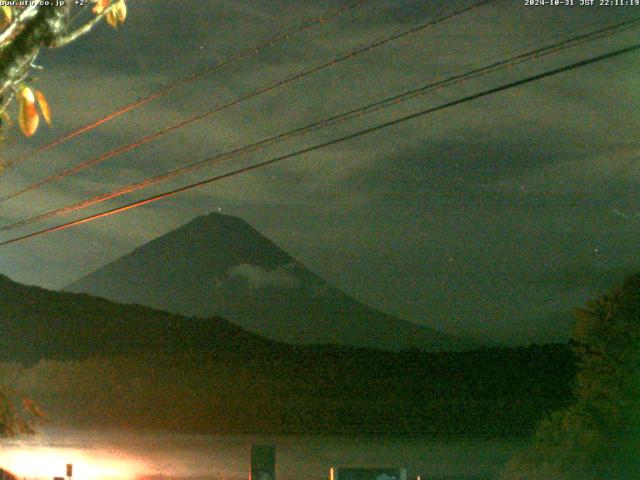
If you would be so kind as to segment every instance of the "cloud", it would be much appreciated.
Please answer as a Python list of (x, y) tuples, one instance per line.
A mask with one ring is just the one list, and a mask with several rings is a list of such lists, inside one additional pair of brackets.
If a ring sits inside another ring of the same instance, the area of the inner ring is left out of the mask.
[[(525, 336), (557, 331), (551, 310), (570, 311), (619, 277), (612, 273), (640, 260), (632, 241), (640, 225), (615, 213), (640, 211), (635, 189), (638, 179), (636, 130), (628, 127), (640, 118), (634, 103), (637, 75), (633, 57), (622, 57), (469, 103), (205, 187), (119, 215), (6, 247), (2, 254), (2, 272), (20, 281), (51, 287), (62, 286), (202, 214), (217, 210), (242, 217), (324, 279), (375, 307), (418, 322), (430, 321), (442, 328)], [(629, 16), (629, 9), (527, 9), (518, 2), (496, 2), (247, 101), (88, 170), (15, 199), (0, 211), (2, 223), (29, 216), (317, 121), (445, 75), (456, 74)], [(187, 74), (220, 61), (286, 29), (342, 5), (340, 0), (263, 2), (182, 0), (159, 5), (155, 0), (137, 0), (123, 29), (99, 28), (82, 41), (56, 52), (43, 52), (40, 88), (46, 93), (54, 112), (54, 126), (31, 139), (4, 145), (3, 155), (9, 159)], [(224, 68), (3, 174), (0, 193), (7, 193), (114, 148), (360, 46), (471, 3), (467, 0), (423, 2), (401, 0), (365, 5)], [(633, 41), (633, 30), (421, 97), (396, 107), (288, 141), (253, 154), (236, 158), (82, 212), (93, 213), (318, 143), (409, 113), (585, 58)], [(291, 267), (268, 268), (244, 263), (229, 271), (225, 279), (241, 278), (252, 288), (293, 288), (298, 282)], [(80, 213), (49, 221), (46, 226), (79, 217)], [(612, 75), (620, 80), (611, 88)]]
[(293, 289), (299, 287), (299, 280), (291, 271), (295, 267), (291, 264), (276, 267), (275, 269), (269, 270), (257, 265), (245, 264), (240, 264), (230, 269), (227, 273), (228, 277), (244, 279), (250, 288), (255, 289), (272, 288)]

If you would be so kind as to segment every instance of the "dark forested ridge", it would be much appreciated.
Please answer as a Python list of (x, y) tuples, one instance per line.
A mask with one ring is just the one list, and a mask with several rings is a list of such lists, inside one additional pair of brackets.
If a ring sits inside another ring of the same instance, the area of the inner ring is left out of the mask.
[(219, 317), (203, 318), (189, 318), (164, 312), (139, 305), (124, 305), (83, 294), (62, 293), (17, 283), (4, 276), (0, 276), (0, 319), (3, 334), (0, 338), (0, 360), (10, 360), (31, 363), (44, 359), (81, 359), (93, 355), (111, 355), (132, 354), (148, 351), (168, 353), (189, 352), (210, 352), (226, 350), (242, 351), (246, 349), (259, 350), (276, 344), (248, 332)]
[(488, 348), (465, 352), (433, 353), (416, 350), (392, 352), (369, 349), (332, 346), (291, 346), (255, 336), (219, 318), (197, 319), (178, 316), (135, 305), (122, 305), (85, 295), (54, 292), (34, 287), (25, 287), (4, 277), (0, 278), (0, 319), (3, 334), (0, 338), (0, 383), (10, 384), (35, 398), (48, 410), (53, 421), (66, 424), (103, 425), (224, 432), (322, 432), (499, 435), (527, 435), (542, 417), (570, 402), (575, 367), (569, 347), (562, 345), (533, 346), (526, 348)]

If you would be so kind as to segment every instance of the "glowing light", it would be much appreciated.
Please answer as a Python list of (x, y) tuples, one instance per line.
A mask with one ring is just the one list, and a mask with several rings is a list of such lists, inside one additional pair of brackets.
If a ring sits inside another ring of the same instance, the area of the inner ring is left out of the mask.
[(150, 472), (142, 462), (128, 458), (123, 452), (97, 451), (85, 451), (68, 448), (28, 447), (11, 447), (0, 452), (0, 464), (20, 478), (39, 479), (50, 479), (54, 476), (63, 476), (66, 470), (66, 464), (71, 463), (73, 467), (74, 478), (89, 480), (134, 479)]

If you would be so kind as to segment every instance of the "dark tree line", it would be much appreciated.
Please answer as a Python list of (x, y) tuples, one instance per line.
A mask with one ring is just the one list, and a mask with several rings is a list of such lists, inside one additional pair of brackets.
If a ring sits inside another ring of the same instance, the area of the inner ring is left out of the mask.
[(511, 480), (594, 480), (598, 479), (623, 480), (638, 478), (640, 468), (640, 273), (627, 278), (623, 284), (578, 311), (572, 343), (578, 363), (578, 371), (574, 384), (575, 402), (569, 407), (556, 413), (540, 425), (531, 450), (512, 461), (503, 478)]

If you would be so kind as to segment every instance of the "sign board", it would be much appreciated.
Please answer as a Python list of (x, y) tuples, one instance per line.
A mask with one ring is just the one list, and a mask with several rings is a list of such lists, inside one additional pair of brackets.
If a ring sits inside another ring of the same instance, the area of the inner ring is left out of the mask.
[(252, 445), (251, 450), (251, 467), (250, 480), (275, 480), (275, 446), (271, 445)]
[(334, 480), (406, 480), (406, 470), (397, 468), (337, 468), (333, 477)]

